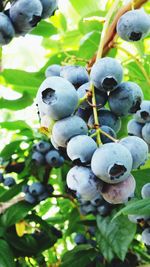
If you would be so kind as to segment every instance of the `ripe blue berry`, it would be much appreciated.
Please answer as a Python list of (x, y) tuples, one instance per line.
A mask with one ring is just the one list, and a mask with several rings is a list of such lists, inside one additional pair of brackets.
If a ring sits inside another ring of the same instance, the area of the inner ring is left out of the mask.
[(146, 143), (150, 145), (150, 122), (148, 123), (147, 123), (143, 126), (142, 131), (142, 136)]
[(86, 124), (80, 117), (76, 116), (70, 116), (55, 123), (52, 130), (52, 137), (55, 143), (60, 147), (65, 147), (67, 146), (67, 142), (72, 138), (77, 135), (85, 135), (88, 133), (88, 129)]
[(61, 77), (63, 77), (73, 84), (76, 89), (80, 87), (83, 84), (87, 83), (89, 80), (89, 78), (88, 73), (84, 67), (78, 66), (65, 66), (63, 67), (62, 68), (60, 74)]
[(138, 41), (142, 39), (149, 33), (150, 29), (150, 19), (148, 15), (142, 10), (134, 10), (126, 12), (124, 15), (122, 15), (118, 21), (117, 26), (117, 32), (118, 34), (123, 40), (128, 41)]
[(12, 24), (11, 21), (4, 13), (0, 12), (0, 46), (8, 44), (13, 38), (15, 36), (15, 32)]
[(136, 185), (136, 183), (134, 178), (131, 174), (126, 180), (117, 184), (105, 184), (102, 189), (102, 195), (103, 197), (108, 203), (113, 204), (119, 204), (127, 202), (129, 198), (133, 197)]
[(16, 182), (14, 178), (12, 177), (8, 177), (4, 179), (3, 184), (8, 187), (12, 187), (12, 186), (16, 185)]
[(75, 243), (78, 245), (82, 244), (86, 244), (87, 242), (86, 237), (82, 234), (77, 234), (74, 239)]
[(102, 91), (111, 91), (115, 89), (121, 82), (123, 77), (123, 70), (121, 65), (120, 64), (116, 59), (108, 57), (104, 57), (106, 58), (99, 59), (92, 67), (90, 76), (93, 83), (96, 88)]
[(60, 76), (60, 74), (61, 66), (57, 64), (52, 64), (54, 65), (51, 65), (46, 69), (45, 74), (46, 78), (53, 76)]
[(31, 204), (35, 204), (36, 203), (36, 199), (32, 194), (28, 193), (26, 193), (25, 196), (25, 201)]
[[(108, 134), (112, 137), (116, 139), (117, 137), (117, 136), (114, 130), (108, 126), (105, 126), (105, 125), (101, 127), (101, 130)], [(104, 144), (113, 142), (110, 138), (101, 133), (100, 135), (101, 137), (101, 142)]]
[(142, 123), (150, 122), (150, 101), (146, 100), (142, 101), (142, 102), (140, 106), (140, 109), (138, 110), (134, 116), (134, 118), (137, 122)]
[(45, 141), (41, 141), (39, 142), (35, 145), (35, 149), (39, 152), (44, 154), (50, 150), (51, 146), (51, 144)]
[(145, 163), (148, 158), (148, 147), (145, 141), (138, 137), (134, 136), (128, 136), (130, 137), (126, 137), (121, 140), (120, 143), (127, 148), (130, 152), (132, 156), (133, 161), (133, 165), (132, 168), (135, 169), (136, 169), (145, 164)]
[(34, 0), (30, 1), (26, 0), (16, 0), (18, 1), (13, 1), (13, 2), (10, 7), (9, 14), (10, 14), (10, 18), (13, 24), (17, 35), (24, 35), (30, 31), (34, 28), (41, 19), (42, 11), (42, 6), (40, 1), (38, 0)]
[(34, 196), (38, 196), (42, 194), (45, 190), (44, 184), (43, 186), (40, 182), (34, 182), (33, 184), (29, 186), (29, 193), (33, 195)]
[(150, 228), (146, 228), (142, 233), (142, 241), (145, 245), (150, 246)]
[(148, 198), (150, 198), (150, 183), (145, 184), (142, 188), (141, 193), (143, 199)]
[(140, 223), (145, 222), (149, 219), (149, 216), (143, 215), (136, 215), (130, 214), (132, 215), (128, 215), (128, 219), (132, 222), (136, 224)]
[(64, 160), (62, 156), (60, 156), (59, 152), (55, 150), (52, 150), (48, 152), (45, 157), (46, 158), (46, 162), (52, 167), (60, 167), (64, 162)]
[(143, 97), (143, 94), (141, 89), (136, 83), (132, 82), (123, 82), (117, 87), (115, 91), (111, 92), (108, 99), (110, 108), (116, 115), (121, 116), (125, 116), (129, 114), (136, 113), (136, 111), (140, 109), (140, 105), (142, 101)]
[(102, 180), (107, 183), (113, 184), (118, 183), (127, 179), (131, 171), (132, 167), (132, 158), (131, 154), (128, 149), (123, 146), (122, 144), (116, 143), (109, 143), (103, 145), (94, 152), (91, 163), (92, 170), (94, 174)]
[(129, 121), (127, 127), (128, 135), (131, 136), (137, 136), (141, 138), (142, 136), (142, 132), (143, 124), (139, 123), (134, 119), (133, 119)]
[(95, 177), (90, 168), (79, 166), (75, 166), (68, 172), (67, 177), (67, 184), (69, 188), (77, 192), (81, 196), (83, 200), (91, 200), (96, 197), (97, 197), (98, 194), (100, 194), (100, 190), (102, 186), (102, 183)]
[(47, 18), (53, 15), (54, 11), (57, 9), (58, 5), (58, 0), (40, 0), (41, 3), (43, 8), (42, 14), (42, 18)]
[(44, 155), (37, 151), (36, 151), (34, 152), (33, 152), (32, 156), (32, 160), (38, 165), (42, 165), (45, 161)]
[(97, 147), (97, 146), (94, 140), (90, 137), (86, 135), (79, 135), (74, 137), (68, 142), (67, 147), (67, 153), (70, 159), (75, 162), (88, 163), (90, 163), (92, 156), (95, 151)]
[(78, 102), (78, 96), (76, 91), (72, 84), (68, 81), (63, 78), (59, 77), (48, 77), (50, 78), (45, 79), (43, 83), (41, 85), (38, 91), (37, 96), (37, 102), (39, 110), (39, 111), (49, 116), (54, 120), (59, 120), (66, 117), (70, 116), (75, 110), (77, 106)]
[[(111, 111), (107, 109), (103, 108), (98, 111), (98, 118), (100, 127), (103, 126), (108, 126), (114, 130), (116, 132), (118, 132), (120, 130), (121, 126), (121, 122), (120, 118)], [(94, 118), (93, 114), (92, 114), (89, 119), (88, 122), (89, 127), (92, 128), (94, 127)]]
[[(106, 92), (100, 91), (96, 89), (95, 88), (95, 93), (97, 108), (99, 109), (105, 105), (108, 99), (108, 96)], [(84, 84), (78, 88), (77, 93), (79, 98), (83, 98), (86, 95), (90, 88), (90, 84), (89, 82)], [(80, 108), (84, 109), (88, 109), (91, 108), (88, 102), (87, 101), (86, 99), (80, 106)], [(88, 100), (91, 104), (92, 103), (92, 96), (88, 98)]]

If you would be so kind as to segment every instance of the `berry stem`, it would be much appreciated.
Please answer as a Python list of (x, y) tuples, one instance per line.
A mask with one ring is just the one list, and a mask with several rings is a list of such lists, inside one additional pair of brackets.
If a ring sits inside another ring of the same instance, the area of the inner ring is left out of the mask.
[[(120, 1), (121, 0), (115, 0), (115, 1), (108, 13), (106, 17), (106, 18), (103, 29), (101, 35), (99, 46), (97, 54), (96, 61), (102, 57), (103, 51), (105, 40), (105, 39), (108, 29), (111, 18), (116, 9), (117, 8)], [(98, 147), (101, 143), (101, 141), (99, 127), (99, 121), (97, 109), (96, 104), (95, 89), (93, 84), (91, 82), (91, 86), (90, 89), (92, 93), (92, 97), (93, 111), (95, 125), (97, 126), (96, 132), (97, 136), (97, 141)]]
[[(118, 140), (114, 138), (100, 128), (96, 130), (98, 131), (97, 132), (99, 132), (107, 137), (114, 142), (118, 142)], [(92, 134), (91, 137), (95, 137), (97, 135), (96, 131), (95, 133)]]
[(117, 8), (119, 4), (120, 0), (115, 0), (114, 3), (110, 9), (106, 17), (106, 18), (103, 29), (101, 34), (101, 38), (98, 51), (97, 54), (96, 61), (102, 57), (104, 45), (105, 44), (105, 40), (107, 33), (111, 18), (113, 14)]

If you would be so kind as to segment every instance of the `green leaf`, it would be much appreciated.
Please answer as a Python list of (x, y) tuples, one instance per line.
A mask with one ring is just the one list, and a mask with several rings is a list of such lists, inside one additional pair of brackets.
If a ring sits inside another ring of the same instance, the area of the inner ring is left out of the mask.
[(0, 266), (3, 267), (7, 267), (12, 266), (10, 267), (15, 267), (15, 264), (12, 252), (7, 242), (1, 239), (0, 240)]
[(150, 173), (150, 168), (149, 164), (150, 164), (148, 161), (145, 166), (141, 167), (146, 169), (137, 170), (132, 172), (132, 173), (136, 180), (136, 197), (141, 198), (141, 190), (144, 185), (144, 184), (149, 183), (150, 179), (149, 175)]
[(23, 218), (27, 216), (28, 212), (35, 206), (24, 201), (18, 202), (20, 203), (15, 204), (6, 210), (4, 214), (0, 216), (0, 225), (6, 227), (10, 226), (18, 222), (23, 219)]
[(35, 96), (40, 85), (42, 81), (42, 80), (39, 74), (38, 73), (28, 72), (21, 70), (9, 69), (5, 69), (1, 74), (1, 78), (0, 80), (3, 85), (12, 87), (15, 90), (20, 93), (23, 93), (24, 91), (28, 91), (28, 95), (29, 94), (33, 97)]
[(18, 121), (11, 121), (1, 122), (0, 125), (1, 128), (5, 128), (5, 129), (13, 131), (14, 130), (23, 130), (27, 129), (32, 130), (30, 127), (25, 121), (21, 120), (16, 120)]
[(1, 158), (2, 156), (3, 160), (7, 160), (11, 158), (11, 156), (21, 150), (20, 148), (20, 144), (21, 144), (23, 140), (17, 140), (15, 141), (14, 141), (4, 147), (5, 148), (1, 151), (0, 156)]
[(78, 0), (70, 0), (70, 2), (77, 13), (82, 17), (83, 17), (89, 14), (89, 10), (91, 13), (96, 12), (98, 11), (96, 10), (99, 10), (100, 5), (99, 1), (95, 0), (86, 0), (86, 5), (84, 1)]
[(62, 263), (61, 263), (60, 267), (75, 267), (80, 266), (85, 267), (92, 262), (95, 257), (96, 257), (97, 253), (90, 245), (81, 245), (77, 246), (72, 250), (65, 253), (62, 259)]
[(98, 48), (100, 37), (100, 36), (99, 32), (94, 31), (92, 32), (91, 32), (87, 34), (82, 38), (80, 42), (80, 46), (78, 56), (86, 59), (90, 59), (96, 52)]
[(2, 98), (0, 98), (0, 106), (1, 110), (3, 108), (15, 111), (17, 110), (21, 110), (29, 106), (33, 103), (33, 99), (28, 92), (24, 92), (22, 96), (22, 97), (19, 98), (15, 100), (9, 100)]
[(57, 30), (56, 27), (52, 26), (54, 25), (49, 22), (42, 20), (41, 21), (37, 26), (37, 27), (34, 28), (30, 34), (42, 36), (46, 38), (50, 37), (52, 35), (57, 34)]
[(150, 213), (150, 200), (149, 198), (147, 199), (137, 200), (133, 200), (128, 202), (127, 206), (122, 209), (116, 214), (114, 218), (118, 218), (118, 216), (120, 216), (122, 214), (126, 215), (130, 214), (137, 215), (149, 215)]
[(111, 216), (104, 218), (100, 216), (97, 216), (97, 227), (98, 225), (97, 239), (98, 245), (103, 256), (109, 261), (110, 261), (117, 256), (118, 257), (122, 260), (124, 260), (129, 246), (133, 239), (136, 231), (136, 225), (135, 225), (129, 221), (127, 217), (123, 216), (118, 217), (115, 221), (111, 221)]
[(4, 193), (0, 195), (0, 202), (6, 202), (8, 201), (15, 196), (21, 192), (22, 186), (27, 182), (25, 181), (22, 182), (14, 186), (8, 190), (4, 192)]

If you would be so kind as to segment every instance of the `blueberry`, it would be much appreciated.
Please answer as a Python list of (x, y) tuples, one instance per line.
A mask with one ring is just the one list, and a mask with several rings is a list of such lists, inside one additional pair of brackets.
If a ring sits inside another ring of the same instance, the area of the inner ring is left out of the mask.
[(8, 44), (13, 38), (15, 36), (15, 32), (12, 24), (11, 21), (4, 13), (0, 12), (0, 46)]
[[(108, 126), (114, 130), (116, 132), (118, 132), (120, 130), (121, 126), (121, 122), (120, 118), (111, 111), (107, 109), (103, 108), (98, 111), (98, 115), (99, 125), (102, 126)], [(88, 124), (90, 128), (93, 128), (94, 126), (94, 117), (95, 116), (91, 115), (88, 121)]]
[(143, 199), (148, 198), (150, 198), (150, 183), (145, 184), (142, 188), (141, 193)]
[(38, 196), (42, 194), (43, 192), (44, 194), (45, 189), (44, 185), (43, 185), (39, 182), (34, 182), (33, 184), (29, 186), (29, 193), (33, 195), (34, 196)]
[(144, 140), (141, 139), (141, 138), (134, 136), (128, 136), (130, 137), (126, 137), (121, 140), (120, 143), (127, 148), (130, 152), (132, 156), (133, 161), (133, 165), (132, 168), (135, 169), (136, 169), (145, 164), (145, 163), (148, 158), (148, 147)]
[(97, 147), (97, 146), (94, 140), (90, 137), (86, 135), (79, 135), (74, 137), (68, 142), (67, 147), (67, 153), (70, 159), (75, 162), (78, 163), (78, 162), (85, 163), (90, 163), (92, 156), (95, 151)]
[(43, 83), (41, 85), (38, 91), (37, 96), (37, 103), (40, 111), (41, 111), (52, 118), (54, 120), (59, 120), (66, 117), (70, 116), (75, 110), (77, 106), (78, 102), (78, 96), (76, 91), (72, 84), (68, 81), (63, 78), (59, 77), (50, 77), (46, 79), (45, 79)]
[(38, 0), (34, 0), (30, 1), (26, 0), (16, 0), (18, 1), (13, 1), (10, 7), (9, 14), (10, 14), (10, 18), (13, 24), (17, 35), (24, 35), (30, 31), (34, 28), (41, 19), (42, 11), (42, 6), (40, 1)]
[[(108, 99), (108, 96), (106, 92), (100, 91), (96, 89), (95, 88), (95, 92), (97, 108), (103, 107), (106, 103)], [(90, 84), (89, 82), (84, 84), (78, 88), (77, 93), (79, 98), (83, 98), (87, 93), (90, 88)], [(86, 99), (80, 106), (83, 109), (87, 109), (91, 108), (88, 102), (87, 101)], [(91, 97), (88, 98), (89, 102), (92, 103), (92, 94)]]
[(5, 177), (3, 184), (8, 187), (12, 187), (12, 186), (16, 185), (16, 182), (14, 178), (12, 177), (7, 177), (6, 179)]
[(100, 193), (99, 195), (98, 195), (94, 198), (91, 200), (91, 203), (92, 205), (97, 207), (103, 203), (103, 201), (104, 201), (102, 196), (101, 195)]
[(4, 177), (2, 173), (0, 173), (0, 183), (3, 183), (4, 181)]
[(89, 118), (93, 113), (93, 110), (91, 109), (86, 109), (78, 108), (78, 109), (75, 114), (76, 115), (83, 119), (85, 122), (88, 122)]
[(104, 203), (97, 207), (97, 211), (100, 216), (106, 216), (110, 214), (111, 210), (111, 205), (109, 203), (105, 202)]
[[(111, 127), (107, 126), (106, 127), (105, 125), (101, 127), (101, 130), (108, 134), (112, 137), (116, 139), (117, 137), (116, 133), (115, 132)], [(100, 135), (101, 139), (101, 142), (104, 144), (113, 142), (110, 138), (101, 133)]]
[(27, 193), (29, 192), (29, 185), (23, 185), (22, 190), (22, 192)]
[(82, 244), (86, 244), (87, 242), (86, 237), (82, 234), (77, 234), (74, 239), (74, 242), (78, 245)]
[(75, 191), (79, 194), (80, 194), (83, 200), (91, 200), (96, 197), (97, 197), (98, 194), (100, 194), (100, 190), (102, 186), (102, 183), (95, 177), (90, 168), (79, 166), (73, 166), (75, 167), (71, 168), (67, 175), (67, 184), (69, 188)]
[(142, 130), (143, 124), (139, 123), (134, 119), (133, 119), (129, 121), (127, 127), (128, 135), (131, 136), (137, 136), (141, 138), (142, 136)]
[(80, 117), (76, 116), (70, 116), (55, 123), (52, 130), (52, 137), (55, 143), (60, 147), (65, 147), (67, 146), (67, 142), (72, 138), (77, 135), (86, 135), (88, 131), (87, 125), (86, 124)]
[(123, 82), (117, 87), (115, 91), (111, 92), (108, 99), (110, 108), (112, 112), (119, 116), (127, 116), (125, 115), (136, 113), (136, 111), (140, 109), (140, 105), (142, 101), (143, 97), (143, 94), (141, 89), (136, 83), (132, 82)]
[(150, 228), (146, 228), (142, 233), (142, 241), (145, 245), (150, 246)]
[(117, 85), (121, 83), (123, 76), (123, 71), (122, 67), (118, 61), (116, 59), (108, 57), (104, 57), (106, 58), (99, 59), (92, 67), (90, 76), (93, 83), (96, 88), (102, 91), (110, 91), (114, 90), (117, 86)]
[(142, 39), (149, 33), (150, 27), (150, 19), (148, 15), (142, 10), (134, 10), (126, 12), (124, 15), (122, 15), (118, 21), (117, 26), (117, 32), (118, 34), (123, 40), (128, 41), (138, 41)]
[(148, 123), (146, 123), (142, 129), (142, 136), (146, 143), (150, 145), (150, 122)]
[(59, 152), (55, 150), (52, 150), (48, 152), (45, 157), (46, 158), (46, 162), (52, 167), (60, 167), (64, 162), (64, 160), (62, 156), (60, 156)]
[(49, 199), (49, 195), (50, 196), (48, 192), (44, 192), (38, 196), (38, 202), (40, 202), (46, 200), (48, 197)]
[(34, 152), (33, 152), (32, 156), (32, 160), (38, 165), (42, 165), (45, 161), (44, 155), (37, 151), (36, 151)]
[(146, 100), (142, 101), (142, 102), (140, 106), (140, 109), (138, 110), (134, 116), (134, 118), (137, 122), (142, 123), (150, 122), (150, 101)]
[(128, 219), (132, 222), (136, 224), (146, 222), (149, 218), (149, 216), (143, 215), (136, 215), (130, 214), (132, 215), (128, 215)]
[(88, 231), (91, 236), (95, 236), (96, 228), (95, 226), (90, 226), (88, 229)]
[(74, 85), (76, 89), (80, 87), (83, 83), (84, 84), (89, 81), (89, 78), (88, 73), (84, 67), (80, 66), (65, 66), (61, 68), (60, 76), (65, 78), (66, 79)]
[(58, 144), (54, 141), (53, 136), (51, 136), (51, 142), (53, 146), (56, 150), (60, 150), (58, 149), (60, 148)]
[(47, 18), (53, 15), (54, 11), (58, 8), (58, 0), (40, 0), (41, 3), (43, 8), (42, 14), (42, 18)]
[(111, 184), (105, 184), (102, 189), (102, 195), (103, 197), (108, 203), (113, 204), (119, 204), (127, 202), (131, 197), (133, 197), (136, 185), (136, 183), (134, 178), (131, 174), (127, 179), (122, 182), (121, 182), (117, 184), (109, 185)]
[(31, 204), (35, 204), (36, 203), (36, 199), (32, 194), (28, 193), (26, 193), (25, 196), (25, 201)]
[(82, 205), (80, 208), (80, 213), (84, 216), (90, 214), (95, 214), (96, 212), (96, 207), (90, 204), (88, 205)]
[(45, 141), (42, 141), (38, 142), (35, 146), (36, 150), (39, 152), (44, 154), (50, 150), (51, 146), (51, 144)]
[(118, 183), (126, 179), (129, 175), (132, 168), (132, 158), (131, 154), (128, 149), (121, 144), (117, 143), (109, 143), (103, 145), (95, 151), (93, 156), (92, 158), (91, 165), (93, 173), (102, 180), (107, 183), (113, 184)]
[(57, 64), (52, 64), (54, 65), (51, 65), (46, 69), (45, 74), (46, 78), (53, 76), (60, 76), (60, 74), (61, 66)]

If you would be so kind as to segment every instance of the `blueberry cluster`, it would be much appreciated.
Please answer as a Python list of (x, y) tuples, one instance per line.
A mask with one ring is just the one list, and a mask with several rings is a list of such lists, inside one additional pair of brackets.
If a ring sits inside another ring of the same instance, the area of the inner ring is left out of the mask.
[(129, 42), (134, 41), (138, 41), (142, 39), (147, 36), (150, 31), (150, 19), (149, 15), (145, 13), (145, 11), (141, 9), (142, 10), (132, 10), (127, 12), (123, 15), (122, 15), (118, 21), (117, 26), (117, 32), (120, 37), (124, 40)]
[(90, 201), (83, 200), (81, 197), (77, 196), (78, 201), (80, 206), (80, 213), (84, 216), (90, 214), (103, 216), (103, 217), (108, 216), (111, 212), (114, 206), (105, 201), (103, 197), (99, 194), (100, 195)]
[(59, 151), (52, 147), (51, 143), (45, 141), (41, 141), (36, 144), (34, 144), (32, 150), (33, 150), (32, 155), (32, 161), (34, 161), (38, 166), (42, 165), (47, 164), (51, 167), (53, 167), (57, 168), (62, 166), (64, 162), (64, 158), (60, 155)]
[(0, 46), (5, 45), (9, 43), (15, 36), (23, 36), (25, 35), (33, 29), (38, 23), (41, 19), (44, 19), (49, 17), (52, 16), (57, 8), (57, 0), (31, 0), (33, 1), (25, 0), (13, 0), (8, 10), (4, 10), (4, 12), (0, 12)]
[[(142, 242), (145, 243), (146, 246), (150, 246), (150, 215), (128, 215), (129, 220), (134, 223), (140, 224), (141, 227), (145, 229), (142, 232)], [(141, 191), (141, 195), (143, 199), (150, 199), (150, 183), (148, 183), (143, 186)]]
[(2, 173), (0, 173), (0, 183), (3, 183), (3, 185), (10, 188), (11, 187), (17, 184), (16, 183), (16, 182), (14, 178), (12, 177), (6, 177), (6, 179)]
[(23, 186), (22, 191), (23, 192), (25, 193), (25, 201), (31, 204), (36, 204), (44, 200), (45, 200), (51, 196), (54, 190), (52, 186), (53, 185), (47, 184), (49, 185), (45, 185), (39, 182), (35, 182), (30, 185), (27, 185)]
[(128, 135), (133, 136), (137, 136), (141, 138), (148, 144), (148, 145), (150, 149), (150, 101), (146, 100), (142, 101), (142, 102), (140, 106), (140, 109), (136, 112), (133, 119), (129, 121), (127, 128), (128, 132)]
[[(101, 195), (109, 204), (118, 204), (126, 202), (133, 195), (135, 188), (135, 179), (131, 174), (131, 170), (136, 169), (145, 163), (148, 157), (148, 147), (145, 141), (138, 137), (129, 136), (120, 140), (116, 140), (116, 135), (121, 126), (121, 117), (131, 114), (135, 114), (140, 109), (143, 98), (143, 94), (141, 89), (135, 82), (122, 82), (123, 74), (123, 69), (119, 62), (115, 59), (107, 57), (99, 60), (92, 66), (90, 77), (85, 68), (80, 66), (68, 66), (62, 67), (59, 65), (50, 65), (46, 71), (46, 78), (39, 88), (36, 99), (41, 119), (46, 117), (49, 121), (53, 119), (51, 141), (55, 149), (65, 149), (68, 156), (75, 166), (68, 171), (67, 180), (67, 184), (70, 189), (75, 191), (84, 201), (91, 201)], [(95, 88), (96, 106), (99, 125), (95, 125), (95, 119), (91, 102), (93, 98), (93, 92), (91, 89), (91, 83)], [(95, 140), (95, 136), (100, 131), (102, 144), (99, 148)], [(89, 115), (88, 119), (81, 115), (81, 111)], [(110, 110), (104, 107), (108, 100)]]

